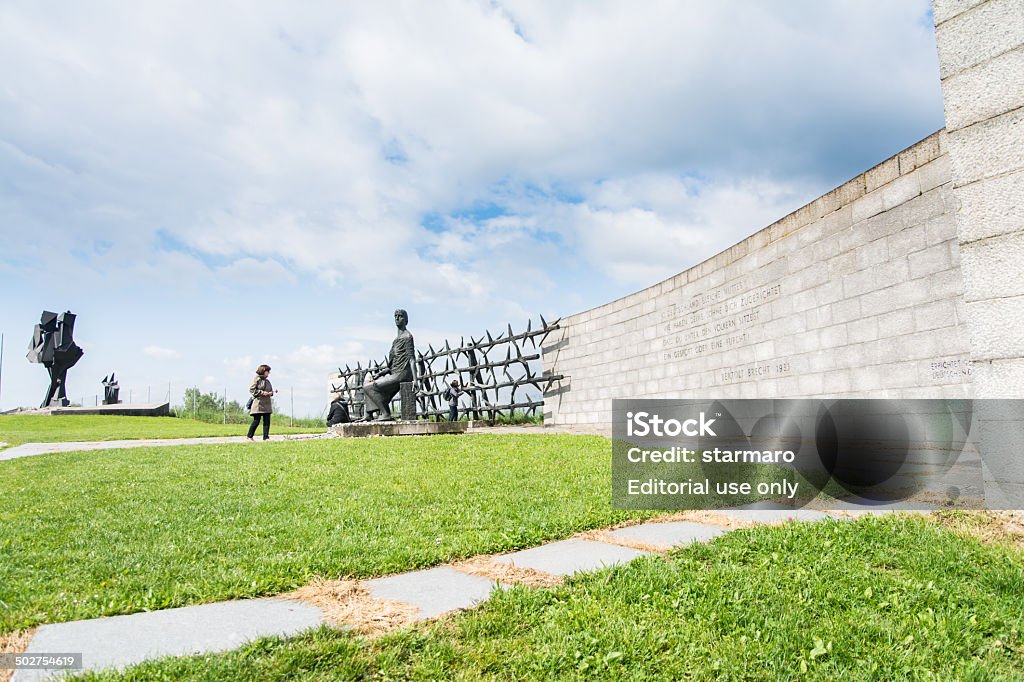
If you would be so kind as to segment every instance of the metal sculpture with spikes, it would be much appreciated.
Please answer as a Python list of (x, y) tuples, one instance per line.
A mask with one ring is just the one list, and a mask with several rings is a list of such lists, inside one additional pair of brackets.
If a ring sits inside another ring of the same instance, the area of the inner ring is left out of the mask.
[(104, 388), (104, 394), (103, 405), (115, 405), (119, 403), (119, 385), (113, 372), (108, 377), (104, 377), (102, 381)]
[[(539, 326), (535, 328), (529, 320), (524, 331), (516, 334), (510, 324), (496, 338), (488, 329), (478, 338), (461, 336), (456, 348), (446, 339), (442, 348), (435, 349), (431, 344), (426, 352), (416, 352), (417, 400), (417, 418), (442, 420), (449, 411), (442, 396), (452, 380), (460, 380), (472, 404), (466, 410), (474, 420), (485, 420), (492, 423), (501, 416), (508, 417), (521, 413), (533, 418), (543, 407), (543, 395), (550, 385), (564, 377), (543, 372), (540, 350), (549, 334), (558, 329), (559, 320), (549, 323), (541, 316)], [(330, 391), (341, 393), (354, 417), (363, 416), (365, 401), (362, 388), (367, 374), (375, 371), (384, 363), (376, 362), (363, 367), (358, 362), (354, 369), (347, 364), (332, 377)]]

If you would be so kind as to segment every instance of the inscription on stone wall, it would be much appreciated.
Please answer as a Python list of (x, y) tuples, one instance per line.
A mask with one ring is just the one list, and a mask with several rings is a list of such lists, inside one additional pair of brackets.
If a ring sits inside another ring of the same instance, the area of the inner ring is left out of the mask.
[(934, 380), (960, 379), (964, 377), (970, 377), (972, 373), (972, 360), (964, 358), (948, 358), (929, 362), (928, 370), (930, 378)]
[[(742, 333), (721, 338), (712, 339), (664, 353), (663, 359), (667, 360), (680, 359), (694, 357), (710, 352), (725, 350), (746, 344), (749, 339), (749, 335), (746, 331)], [(672, 339), (664, 339), (663, 343), (670, 345), (675, 341)]]
[(723, 369), (720, 376), (722, 382), (732, 382), (753, 379), (761, 379), (778, 376), (786, 376), (791, 375), (792, 369), (789, 361), (775, 361)]
[(760, 306), (781, 295), (782, 285), (776, 283), (750, 290), (745, 289), (743, 281), (738, 281), (714, 290), (692, 296), (685, 307), (674, 303), (661, 312), (661, 330), (665, 335), (661, 337), (658, 346), (661, 352), (660, 359), (666, 361), (694, 358), (710, 353), (730, 350), (755, 342), (754, 327), (771, 316)]
[(748, 293), (740, 297), (740, 305), (744, 307), (761, 303), (778, 297), (781, 293), (781, 284), (775, 284)]

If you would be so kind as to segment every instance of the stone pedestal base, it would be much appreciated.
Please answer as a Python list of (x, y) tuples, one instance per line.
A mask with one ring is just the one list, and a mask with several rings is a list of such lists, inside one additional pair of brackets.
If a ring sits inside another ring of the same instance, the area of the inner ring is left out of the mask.
[(466, 422), (434, 422), (422, 420), (415, 421), (365, 422), (339, 424), (330, 427), (331, 432), (342, 437), (396, 436), (419, 435), (452, 434), (460, 434), (465, 432), (467, 427)]
[(112, 405), (101, 405), (89, 407), (54, 407), (49, 414), (56, 415), (92, 415), (101, 414), (127, 416), (170, 416), (170, 403), (142, 404), (129, 404), (120, 403)]
[(416, 419), (416, 406), (415, 397), (416, 393), (413, 382), (404, 382), (400, 384), (400, 419), (404, 421), (411, 421)]

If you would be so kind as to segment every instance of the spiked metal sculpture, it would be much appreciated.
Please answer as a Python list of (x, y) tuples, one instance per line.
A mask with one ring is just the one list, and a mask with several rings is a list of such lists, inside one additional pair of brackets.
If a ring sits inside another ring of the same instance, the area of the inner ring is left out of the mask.
[(109, 377), (104, 377), (102, 383), (104, 387), (104, 405), (113, 405), (119, 403), (119, 386), (116, 380), (114, 372), (112, 372)]
[(69, 402), (66, 396), (66, 383), (67, 371), (77, 363), (85, 352), (73, 342), (73, 332), (76, 316), (69, 311), (59, 314), (43, 310), (39, 324), (35, 325), (32, 339), (27, 356), (28, 362), (44, 364), (50, 374), (50, 385), (41, 407), (48, 407), (54, 401), (61, 406), (67, 406)]
[[(427, 353), (416, 353), (417, 401), (417, 417), (422, 418), (438, 417), (447, 414), (447, 406), (441, 398), (446, 386), (455, 378), (465, 386), (472, 402), (470, 409), (473, 418), (494, 420), (499, 414), (508, 414), (520, 410), (532, 415), (543, 407), (543, 394), (552, 384), (565, 377), (542, 372), (541, 351), (548, 334), (559, 328), (558, 320), (549, 323), (542, 318), (540, 326), (535, 329), (529, 321), (525, 332), (515, 334), (510, 324), (497, 338), (487, 330), (481, 337), (461, 337), (457, 347), (453, 348), (447, 339), (437, 351), (431, 344)], [(362, 369), (360, 364), (339, 370), (331, 391), (343, 393), (352, 403), (355, 415), (364, 401), (364, 374), (388, 367), (386, 363), (373, 363), (372, 368)]]

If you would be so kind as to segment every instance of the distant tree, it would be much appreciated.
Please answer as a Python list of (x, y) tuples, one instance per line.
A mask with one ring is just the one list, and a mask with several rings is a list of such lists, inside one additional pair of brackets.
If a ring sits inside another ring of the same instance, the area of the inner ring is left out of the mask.
[(180, 410), (176, 410), (177, 415), (184, 418), (190, 418), (194, 416), (201, 421), (210, 422), (217, 422), (226, 421), (230, 423), (239, 423), (248, 420), (248, 414), (243, 404), (236, 400), (228, 401), (226, 405), (222, 395), (215, 393), (204, 393), (194, 388), (187, 388), (184, 393), (183, 399), (184, 403)]
[(198, 412), (223, 411), (224, 403), (222, 397), (215, 393), (203, 393), (194, 388), (186, 388), (184, 396), (184, 406), (186, 411), (194, 409)]

